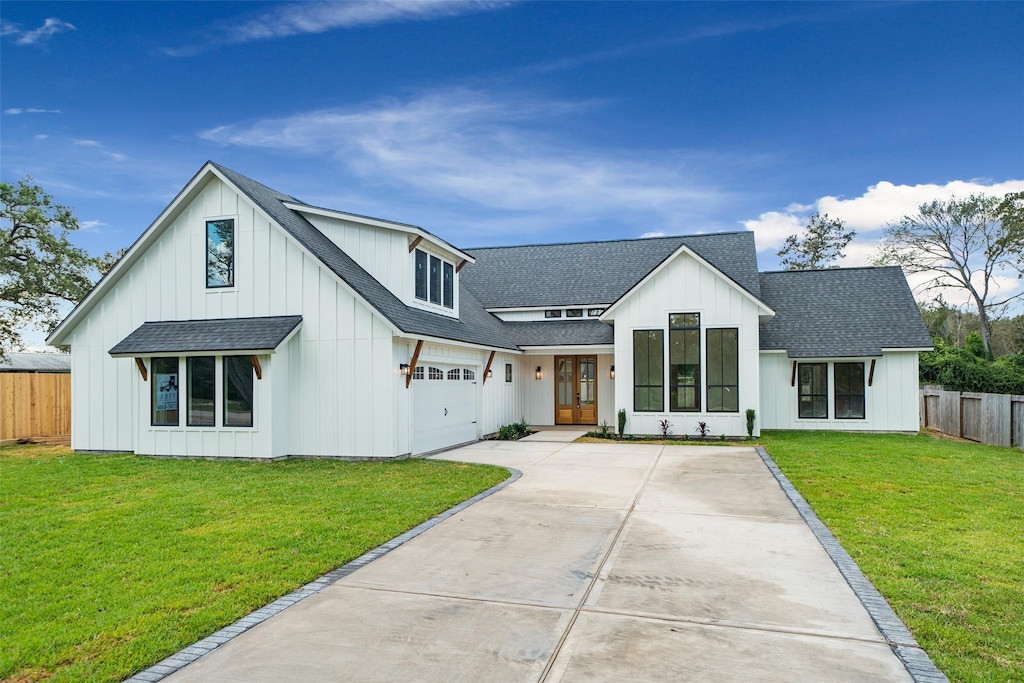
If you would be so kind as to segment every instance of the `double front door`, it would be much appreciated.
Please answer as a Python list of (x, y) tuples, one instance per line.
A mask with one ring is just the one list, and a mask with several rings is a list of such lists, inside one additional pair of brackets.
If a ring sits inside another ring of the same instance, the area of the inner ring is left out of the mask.
[(597, 425), (597, 356), (555, 356), (555, 424), (582, 424)]

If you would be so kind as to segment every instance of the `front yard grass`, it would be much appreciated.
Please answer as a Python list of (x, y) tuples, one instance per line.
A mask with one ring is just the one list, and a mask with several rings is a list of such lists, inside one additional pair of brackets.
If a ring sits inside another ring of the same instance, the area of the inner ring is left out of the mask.
[(759, 441), (889, 602), (939, 668), (953, 681), (1024, 681), (1024, 451), (939, 438), (925, 434), (916, 436), (814, 432), (765, 432)]
[(76, 455), (64, 447), (20, 446), (0, 448), (0, 680), (115, 681), (123, 679), (508, 477), (503, 468), (417, 459), (387, 463), (350, 463), (324, 460), (259, 463), (148, 459), (127, 455)]

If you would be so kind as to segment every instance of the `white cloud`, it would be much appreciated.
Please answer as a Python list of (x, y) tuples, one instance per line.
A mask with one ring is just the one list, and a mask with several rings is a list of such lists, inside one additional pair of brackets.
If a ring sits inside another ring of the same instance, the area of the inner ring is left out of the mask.
[(16, 35), (15, 45), (35, 45), (47, 41), (55, 35), (63, 32), (76, 30), (76, 27), (69, 23), (54, 17), (50, 17), (45, 20), (41, 27), (31, 30), (23, 31), (15, 24), (5, 21), (0, 28), (0, 35)]
[[(251, 18), (218, 25), (213, 30), (221, 39), (231, 43), (241, 43), (306, 34), (317, 34), (333, 30), (401, 21), (420, 21), (496, 9), (512, 3), (480, 0), (354, 0), (346, 2), (298, 3), (284, 5)], [(163, 49), (168, 56), (190, 56), (210, 49), (210, 41), (200, 45)]]
[(499, 99), (477, 91), (457, 90), (432, 93), (404, 101), (389, 100), (359, 107), (313, 111), (287, 117), (219, 127), (199, 133), (202, 138), (227, 145), (280, 150), (314, 156), (330, 155), (350, 172), (381, 185), (398, 185), (432, 197), (435, 202), (458, 201), (497, 211), (544, 212), (553, 225), (568, 216), (615, 219), (642, 220), (666, 230), (689, 230), (727, 200), (726, 193), (706, 184), (697, 165), (703, 162), (675, 152), (596, 150), (553, 140), (533, 128), (538, 119), (552, 125), (582, 117), (595, 103), (538, 101), (518, 94)]
[(46, 139), (50, 136), (47, 134), (37, 134), (33, 136), (33, 139), (37, 141), (41, 141)]
[(32, 114), (36, 113), (61, 114), (60, 110), (52, 109), (28, 108), (9, 108), (4, 110), (4, 113), (9, 115)]
[(640, 235), (640, 239), (650, 238), (663, 237), (667, 235), (663, 232), (657, 231), (647, 232)]
[(97, 220), (79, 221), (79, 227), (82, 232), (100, 233), (99, 227), (107, 225), (107, 223)]
[(784, 212), (764, 212), (756, 219), (742, 221), (747, 229), (755, 232), (759, 252), (779, 249), (788, 235), (799, 233), (812, 213), (827, 214), (831, 217), (841, 219), (847, 227), (857, 231), (859, 241), (852, 242), (842, 265), (860, 265), (871, 260), (867, 256), (867, 241), (876, 246), (881, 234), (876, 234), (888, 224), (916, 212), (920, 204), (934, 200), (968, 196), (972, 194), (983, 194), (1002, 196), (1010, 192), (1024, 190), (1024, 180), (1010, 180), (994, 183), (977, 180), (962, 181), (958, 180), (943, 184), (897, 185), (887, 181), (868, 187), (864, 194), (850, 199), (830, 196), (822, 197), (809, 204), (791, 203)]

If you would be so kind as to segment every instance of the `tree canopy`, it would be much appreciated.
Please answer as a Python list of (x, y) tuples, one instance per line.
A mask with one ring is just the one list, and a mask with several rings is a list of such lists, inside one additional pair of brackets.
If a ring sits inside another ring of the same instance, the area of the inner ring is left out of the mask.
[(783, 259), (779, 262), (786, 270), (806, 270), (838, 267), (833, 264), (844, 256), (843, 251), (856, 234), (853, 230), (847, 231), (842, 220), (829, 218), (828, 214), (820, 215), (816, 213), (810, 217), (802, 235), (789, 235), (782, 249), (776, 253)]
[(70, 242), (67, 235), (80, 227), (70, 208), (57, 203), (28, 176), (15, 185), (0, 181), (0, 303), (0, 357), (22, 345), (20, 330), (31, 327), (52, 332), (61, 318), (60, 304), (64, 302), (77, 303), (89, 292), (96, 263), (87, 253)]
[(1022, 296), (1022, 292), (1001, 295), (997, 292), (996, 279), (1000, 274), (1016, 273), (1019, 278), (1024, 271), (1024, 193), (1013, 193), (1001, 199), (983, 195), (972, 195), (965, 199), (937, 200), (920, 205), (916, 214), (908, 215), (886, 227), (879, 263), (899, 264), (912, 273), (924, 273), (930, 276), (924, 285), (926, 289), (958, 288), (966, 291), (979, 316), (981, 336), (988, 356), (992, 357), (992, 320), (994, 310)]

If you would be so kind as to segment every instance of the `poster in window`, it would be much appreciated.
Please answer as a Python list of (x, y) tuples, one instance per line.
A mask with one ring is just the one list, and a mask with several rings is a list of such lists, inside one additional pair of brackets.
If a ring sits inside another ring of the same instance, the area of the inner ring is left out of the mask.
[(178, 390), (177, 373), (171, 374), (156, 374), (157, 388), (156, 411), (172, 411), (177, 409), (178, 403)]

